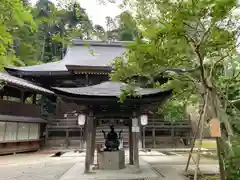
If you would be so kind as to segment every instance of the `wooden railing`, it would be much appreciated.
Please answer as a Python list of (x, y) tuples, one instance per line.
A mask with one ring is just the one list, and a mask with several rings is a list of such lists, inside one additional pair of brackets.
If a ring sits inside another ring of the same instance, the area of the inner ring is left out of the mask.
[(154, 119), (150, 119), (147, 125), (146, 124), (146, 128), (172, 128), (172, 127), (177, 128), (191, 128), (191, 122), (189, 120), (181, 121), (172, 122), (156, 119), (152, 120)]
[(38, 105), (32, 104), (24, 104), (12, 101), (2, 100), (0, 100), (0, 114), (3, 115), (12, 115), (17, 116), (34, 117), (40, 117), (41, 115), (41, 109)]
[(48, 127), (49, 128), (80, 128), (80, 127), (77, 123), (77, 119), (70, 118), (68, 119), (56, 119), (48, 121), (51, 122), (47, 125)]
[[(190, 121), (186, 120), (187, 121), (179, 121), (171, 123), (171, 122), (160, 120), (151, 120), (147, 123), (149, 124), (144, 127), (149, 128), (173, 128), (171, 127), (178, 128), (191, 128), (191, 124)], [(50, 122), (48, 126), (50, 128), (79, 128), (79, 125), (77, 123), (77, 118), (75, 117), (70, 117), (72, 118), (64, 119), (58, 119), (50, 120)]]

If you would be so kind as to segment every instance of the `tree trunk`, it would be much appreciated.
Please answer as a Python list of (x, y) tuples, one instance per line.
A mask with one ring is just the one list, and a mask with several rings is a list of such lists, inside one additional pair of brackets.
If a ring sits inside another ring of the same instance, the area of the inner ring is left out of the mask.
[[(221, 105), (219, 103), (216, 91), (214, 90), (216, 89), (211, 89), (209, 95), (209, 104), (211, 116), (211, 118), (216, 118), (220, 119), (221, 114), (220, 116), (219, 110), (221, 107)], [(226, 179), (226, 175), (225, 170), (222, 154), (222, 148), (223, 144), (222, 144), (220, 139), (218, 136), (216, 139), (218, 155), (219, 165), (220, 176), (220, 180), (224, 180)]]

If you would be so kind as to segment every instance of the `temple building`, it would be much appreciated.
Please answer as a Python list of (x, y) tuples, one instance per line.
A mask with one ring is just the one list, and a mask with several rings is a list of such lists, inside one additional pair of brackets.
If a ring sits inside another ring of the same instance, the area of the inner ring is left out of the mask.
[(0, 103), (0, 155), (5, 154), (10, 154), (14, 153), (39, 150), (41, 143), (41, 137), (47, 123), (48, 122), (41, 117), (42, 107), (37, 104), (39, 100), (43, 96), (54, 97), (54, 92), (45, 88), (38, 86), (30, 82), (23, 79), (12, 76), (8, 74), (0, 73), (0, 79), (1, 83), (0, 96), (1, 96)]
[[(43, 148), (69, 149), (86, 148), (93, 148), (95, 145), (87, 143), (104, 144), (104, 138), (101, 130), (108, 131), (109, 125), (114, 124), (116, 131), (122, 131), (121, 147), (127, 147), (132, 146), (131, 137), (132, 118), (147, 114), (149, 118), (146, 126), (139, 126), (140, 130), (140, 136), (138, 139), (138, 148), (155, 147), (159, 144), (163, 146), (174, 146), (182, 139), (190, 137), (191, 127), (188, 120), (180, 121), (175, 124), (163, 121), (163, 117), (157, 116), (154, 113), (157, 105), (163, 104), (167, 99), (171, 97), (172, 90), (166, 89), (136, 88), (139, 97), (128, 97), (123, 103), (119, 103), (119, 97), (123, 88), (128, 86), (121, 82), (111, 82), (109, 76), (113, 68), (110, 63), (117, 57), (120, 56), (126, 51), (128, 42), (82, 41), (74, 38), (72, 45), (68, 47), (65, 57), (60, 61), (31, 66), (21, 67), (5, 67), (6, 73), (1, 75), (7, 78), (1, 80), (7, 83), (1, 91), (2, 99), (9, 93), (13, 96), (20, 97), (21, 103), (25, 102), (27, 98), (31, 98), (32, 104), (36, 103), (38, 95), (42, 94), (50, 100), (55, 106), (52, 112), (53, 116), (48, 116), (46, 120), (41, 119), (39, 115), (29, 115), (40, 119), (26, 121), (34, 123), (43, 124), (38, 136), (43, 138), (42, 145)], [(78, 120), (79, 114), (84, 114), (87, 118), (85, 125), (79, 125)], [(8, 82), (12, 78), (16, 80), (13, 83), (19, 82), (11, 87)], [(89, 118), (94, 120), (92, 125), (87, 123)], [(89, 135), (90, 128), (93, 134)], [(27, 116), (27, 114), (19, 114), (22, 116)], [(34, 113), (30, 109), (28, 113)], [(1, 133), (0, 135), (0, 144), (1, 142)], [(4, 123), (9, 120), (5, 119)], [(26, 86), (21, 82), (25, 82)]]

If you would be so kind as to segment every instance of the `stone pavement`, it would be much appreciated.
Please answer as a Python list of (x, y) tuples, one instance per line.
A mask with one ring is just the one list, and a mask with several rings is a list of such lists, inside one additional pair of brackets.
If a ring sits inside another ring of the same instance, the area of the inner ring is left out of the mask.
[(89, 174), (84, 174), (84, 164), (82, 163), (77, 163), (66, 173), (58, 180), (76, 180), (76, 177), (78, 176), (82, 177), (79, 179), (84, 180), (91, 180), (95, 179), (100, 180), (130, 180), (130, 179), (134, 180), (151, 178), (155, 179), (157, 178), (161, 180), (156, 172), (152, 170), (152, 168), (145, 162), (140, 160), (140, 170), (136, 169), (134, 166), (126, 165), (126, 168), (119, 170), (96, 170)]
[[(69, 152), (60, 157), (51, 157), (50, 158), (51, 154), (42, 154), (38, 153), (24, 154), (20, 154), (8, 156), (0, 156), (0, 180), (76, 180), (99, 179), (107, 179), (111, 180), (116, 179), (146, 179), (171, 180), (185, 180), (185, 177), (181, 173), (185, 167), (186, 161), (186, 157), (179, 155), (171, 155), (169, 156), (163, 153), (155, 151), (151, 152), (140, 152), (141, 166), (141, 172), (137, 171), (134, 167), (130, 166), (124, 170), (107, 172), (107, 171), (101, 172), (100, 170), (96, 171), (95, 170), (96, 174), (85, 175), (82, 173), (84, 168), (84, 158), (85, 153), (79, 153)], [(202, 169), (214, 169), (215, 167), (216, 172), (218, 171), (216, 163), (212, 161), (212, 164), (205, 165), (200, 167)], [(190, 170), (194, 168), (194, 166), (190, 166)], [(128, 154), (126, 151), (126, 157)], [(128, 160), (127, 156), (125, 160)]]

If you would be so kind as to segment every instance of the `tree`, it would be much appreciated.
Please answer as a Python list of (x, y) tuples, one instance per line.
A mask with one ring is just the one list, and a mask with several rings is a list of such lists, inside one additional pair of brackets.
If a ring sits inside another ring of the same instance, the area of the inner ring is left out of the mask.
[[(130, 51), (123, 56), (127, 62), (120, 58), (115, 62), (116, 69), (112, 76), (113, 79), (123, 79), (135, 75), (148, 77), (149, 81), (158, 86), (165, 86), (173, 88), (175, 93), (182, 92), (180, 101), (184, 102), (190, 94), (196, 95), (203, 104), (202, 110), (206, 116), (202, 114), (201, 123), (209, 119), (216, 118), (222, 120), (223, 130), (224, 134), (223, 141), (219, 138), (217, 139), (219, 152), (223, 152), (222, 147), (226, 141), (225, 137), (231, 136), (231, 128), (228, 121), (229, 116), (226, 112), (226, 108), (229, 103), (226, 92), (222, 90), (223, 84), (226, 88), (226, 82), (222, 81), (223, 77), (230, 83), (236, 76), (226, 76), (224, 73), (225, 64), (231, 64), (232, 60), (237, 54), (236, 50), (237, 46), (236, 38), (239, 34), (237, 30), (239, 26), (232, 14), (232, 11), (235, 7), (235, 0), (217, 0), (180, 1), (160, 0), (151, 0), (147, 1), (137, 0), (133, 2), (137, 10), (135, 21), (140, 28), (142, 37), (137, 37), (136, 41), (130, 47)], [(225, 179), (225, 175), (229, 179), (233, 178), (231, 173), (226, 174), (227, 161), (231, 151), (224, 151), (224, 156), (219, 154), (219, 162), (221, 174), (221, 179)], [(174, 71), (169, 71), (168, 74), (171, 78), (168, 82), (162, 85), (156, 81), (152, 81), (156, 73), (162, 72), (168, 68), (174, 68)], [(183, 73), (176, 68), (181, 69), (197, 69), (190, 73)]]
[(61, 6), (57, 6), (48, 0), (39, 0), (34, 7), (30, 6), (29, 0), (16, 0), (10, 1), (6, 0), (0, 6), (0, 10), (3, 12), (0, 17), (0, 28), (1, 32), (0, 41), (1, 41), (0, 48), (0, 69), (3, 70), (3, 67), (7, 65), (13, 65), (17, 66), (32, 65), (61, 59), (63, 57), (66, 50), (66, 46), (70, 43), (69, 41), (72, 37), (89, 38), (93, 30), (92, 23), (85, 11), (80, 5), (80, 4), (74, 1), (67, 1), (61, 0)]
[(62, 59), (66, 51), (66, 47), (69, 43), (69, 40), (73, 37), (79, 37), (82, 39), (89, 38), (93, 30), (92, 23), (88, 17), (85, 11), (80, 5), (80, 4), (75, 1), (59, 0), (57, 6), (50, 1), (46, 0), (39, 0), (34, 8), (32, 13), (35, 19), (38, 24), (38, 31), (35, 35), (39, 45), (38, 49), (38, 53), (37, 58), (42, 62), (47, 62)]
[(111, 39), (116, 39), (122, 41), (132, 41), (134, 40), (136, 35), (137, 35), (137, 28), (136, 23), (133, 18), (133, 17), (129, 11), (124, 11), (113, 19), (109, 17), (107, 17), (107, 27), (111, 26), (111, 27), (107, 29), (108, 37)]
[(98, 25), (98, 24), (94, 26), (94, 30), (95, 34), (97, 37), (98, 38), (102, 40), (105, 40), (106, 38), (106, 34), (104, 33), (106, 33), (104, 28), (100, 25)]
[(0, 47), (0, 70), (1, 68), (2, 70), (5, 65), (10, 65), (10, 64), (15, 65), (24, 64), (15, 56), (14, 51), (14, 39), (13, 37), (16, 32), (21, 28), (25, 28), (27, 27), (33, 33), (36, 27), (32, 17), (28, 9), (23, 6), (22, 1), (18, 0), (6, 0), (8, 1), (3, 1), (0, 6), (1, 13), (0, 20), (0, 42), (1, 40)]

